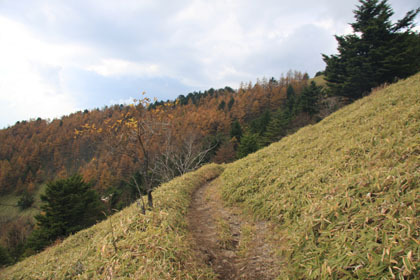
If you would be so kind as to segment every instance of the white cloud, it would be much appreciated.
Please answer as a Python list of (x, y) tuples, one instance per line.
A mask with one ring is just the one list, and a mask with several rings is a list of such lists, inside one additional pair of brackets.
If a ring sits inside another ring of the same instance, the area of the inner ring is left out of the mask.
[(134, 99), (136, 99), (130, 96), (129, 98), (124, 99), (120, 99), (116, 100), (112, 99), (110, 100), (109, 105), (121, 104), (126, 105), (134, 104), (134, 102), (135, 104)]
[(17, 120), (41, 117), (45, 118), (58, 117), (76, 110), (76, 102), (70, 94), (64, 92), (60, 87), (60, 67), (55, 63), (70, 50), (66, 48), (56, 48), (40, 41), (35, 38), (20, 24), (0, 16), (0, 59), (1, 63), (0, 68), (0, 102), (2, 109), (0, 115), (0, 127), (12, 124)]
[(103, 59), (97, 64), (91, 65), (86, 68), (87, 70), (95, 72), (103, 76), (109, 77), (118, 76), (134, 75), (143, 76), (158, 76), (161, 72), (160, 68), (157, 64), (139, 63), (118, 59)]
[[(351, 33), (351, 27), (347, 24), (354, 21), (352, 10), (359, 1), (355, 0), (338, 1), (334, 0), (311, 1), (307, 0), (257, 0), (179, 0), (175, 1), (159, 0), (124, 0), (123, 4), (115, 1), (95, 0), (82, 0), (62, 1), (0, 0), (0, 127), (18, 120), (33, 117), (55, 117), (80, 108), (100, 107), (110, 102), (125, 103), (128, 97), (147, 87), (148, 93), (159, 98), (172, 98), (187, 91), (207, 89), (211, 87), (238, 86), (241, 81), (246, 82), (263, 77), (278, 77), (290, 69), (308, 71), (311, 75), (323, 68), (321, 53), (331, 54), (336, 52), (335, 34), (341, 35)], [(418, 7), (418, 0), (390, 0), (390, 4), (395, 9), (397, 18), (401, 18), (407, 10)]]

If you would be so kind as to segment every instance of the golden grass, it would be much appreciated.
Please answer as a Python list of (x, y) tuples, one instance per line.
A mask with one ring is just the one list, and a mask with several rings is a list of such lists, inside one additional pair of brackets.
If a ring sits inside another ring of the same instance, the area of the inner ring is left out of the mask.
[(315, 77), (311, 79), (310, 80), (310, 81), (314, 81), (318, 86), (326, 87), (327, 85), (327, 80), (326, 82), (325, 77), (324, 75), (320, 75), (320, 76)]
[[(288, 246), (278, 249), (288, 264), (279, 278), (302, 279), (361, 279), (420, 278), (420, 73), (408, 79), (374, 93), (342, 109), (314, 126), (309, 126), (258, 152), (225, 167), (222, 177), (224, 199), (241, 207), (258, 218), (270, 220), (278, 225)], [(222, 166), (210, 165), (160, 186), (154, 193), (156, 208), (143, 216), (135, 203), (107, 220), (66, 239), (61, 243), (0, 272), (0, 279), (215, 279), (214, 273), (195, 259), (187, 237), (187, 223), (185, 217), (194, 190), (206, 181), (219, 175), (223, 170)]]
[(258, 218), (271, 220), (280, 225), (289, 246), (279, 252), (285, 256), (289, 265), (281, 278), (316, 279), (322, 278), (343, 279), (360, 278), (365, 279), (420, 278), (420, 84), (420, 73), (410, 78), (380, 90), (342, 109), (315, 125), (306, 127), (274, 144), (226, 167), (222, 176), (223, 184), (223, 198), (231, 203), (238, 204), (244, 209)]
[[(110, 217), (106, 220), (92, 227), (67, 238), (62, 243), (52, 247), (37, 255), (30, 257), (15, 265), (0, 271), (0, 279), (215, 279), (214, 273), (208, 268), (203, 266), (194, 259), (187, 237), (187, 225), (185, 217), (193, 191), (208, 180), (217, 176), (222, 172), (223, 168), (217, 165), (208, 165), (197, 171), (175, 179), (157, 188), (154, 193), (155, 207), (153, 211), (148, 211), (146, 215), (142, 215), (138, 206), (134, 204)], [(115, 251), (113, 243), (118, 250)]]

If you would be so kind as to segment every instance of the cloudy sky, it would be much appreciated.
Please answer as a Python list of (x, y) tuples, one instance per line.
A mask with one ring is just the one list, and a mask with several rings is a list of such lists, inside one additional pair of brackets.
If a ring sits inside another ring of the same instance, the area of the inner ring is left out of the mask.
[[(335, 34), (345, 34), (351, 31), (348, 23), (353, 22), (353, 12), (358, 0), (292, 0), (175, 0), (123, 0), (119, 1), (93, 0), (51, 1), (23, 0), (0, 0), (0, 128), (13, 124), (19, 120), (41, 117), (54, 118), (79, 110), (97, 108), (118, 103), (127, 103), (145, 90), (150, 98), (173, 99), (188, 92), (229, 86), (237, 89), (241, 81), (246, 82), (265, 77), (277, 77), (291, 69), (313, 74), (325, 67), (320, 53), (331, 54), (336, 52)], [(418, 7), (418, 0), (389, 0), (397, 18), (402, 18), (407, 11)]]

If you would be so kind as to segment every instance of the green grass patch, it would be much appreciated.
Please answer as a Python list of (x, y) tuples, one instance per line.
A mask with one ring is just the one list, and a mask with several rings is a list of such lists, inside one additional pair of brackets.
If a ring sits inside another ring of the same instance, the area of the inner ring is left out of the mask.
[(282, 277), (294, 279), (318, 279), (322, 278), (343, 279), (361, 278), (366, 279), (417, 278), (420, 273), (420, 73), (410, 78), (380, 90), (342, 109), (313, 126), (308, 126), (272, 145), (243, 159), (228, 165), (221, 177), (223, 182), (223, 198), (233, 204), (238, 204), (246, 211), (261, 219), (268, 219), (278, 224), (286, 236), (288, 248), (278, 252), (285, 256), (288, 266)]
[(42, 185), (34, 192), (34, 202), (32, 207), (22, 210), (16, 206), (21, 196), (15, 194), (11, 194), (0, 196), (0, 220), (6, 219), (9, 220), (13, 220), (22, 217), (26, 217), (31, 218), (35, 215), (39, 213), (41, 203), (40, 196), (44, 191), (47, 185)]
[(79, 232), (67, 238), (60, 244), (50, 247), (40, 254), (30, 257), (15, 265), (0, 271), (0, 278), (5, 279), (147, 279), (215, 279), (214, 273), (195, 259), (187, 239), (187, 224), (185, 216), (190, 203), (192, 193), (198, 187), (221, 173), (224, 168), (213, 164), (204, 167), (196, 171), (177, 178), (161, 186), (154, 191), (155, 208), (142, 215), (139, 207), (136, 203), (110, 217), (106, 220), (88, 229)]

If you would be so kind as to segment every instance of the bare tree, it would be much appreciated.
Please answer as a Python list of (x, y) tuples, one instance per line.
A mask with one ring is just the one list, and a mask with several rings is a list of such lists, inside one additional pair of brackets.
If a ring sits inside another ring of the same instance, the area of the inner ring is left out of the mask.
[(148, 207), (153, 208), (153, 198), (152, 196), (153, 186), (164, 181), (168, 181), (176, 176), (181, 175), (196, 169), (204, 163), (208, 154), (215, 146), (209, 144), (205, 145), (199, 133), (192, 130), (188, 132), (178, 133), (173, 133), (176, 128), (170, 126), (171, 122), (170, 107), (164, 107), (153, 110), (148, 110), (151, 101), (147, 98), (138, 100), (116, 119), (109, 119), (104, 122), (104, 126), (100, 128), (86, 124), (80, 132), (92, 132), (102, 134), (104, 143), (107, 147), (107, 151), (117, 157), (124, 154), (132, 158), (139, 168), (138, 172), (141, 176), (141, 183), (135, 176), (131, 176), (141, 198), (142, 208), (142, 212), (145, 212), (146, 206), (141, 196), (146, 193)]
[(181, 136), (181, 139), (175, 139), (169, 131), (166, 135), (166, 142), (164, 146), (165, 148), (160, 156), (157, 158), (153, 169), (153, 173), (157, 174), (163, 181), (167, 181), (175, 177), (197, 169), (204, 163), (209, 152), (214, 149), (216, 145), (204, 144), (201, 140), (198, 133), (193, 132), (189, 132)]

